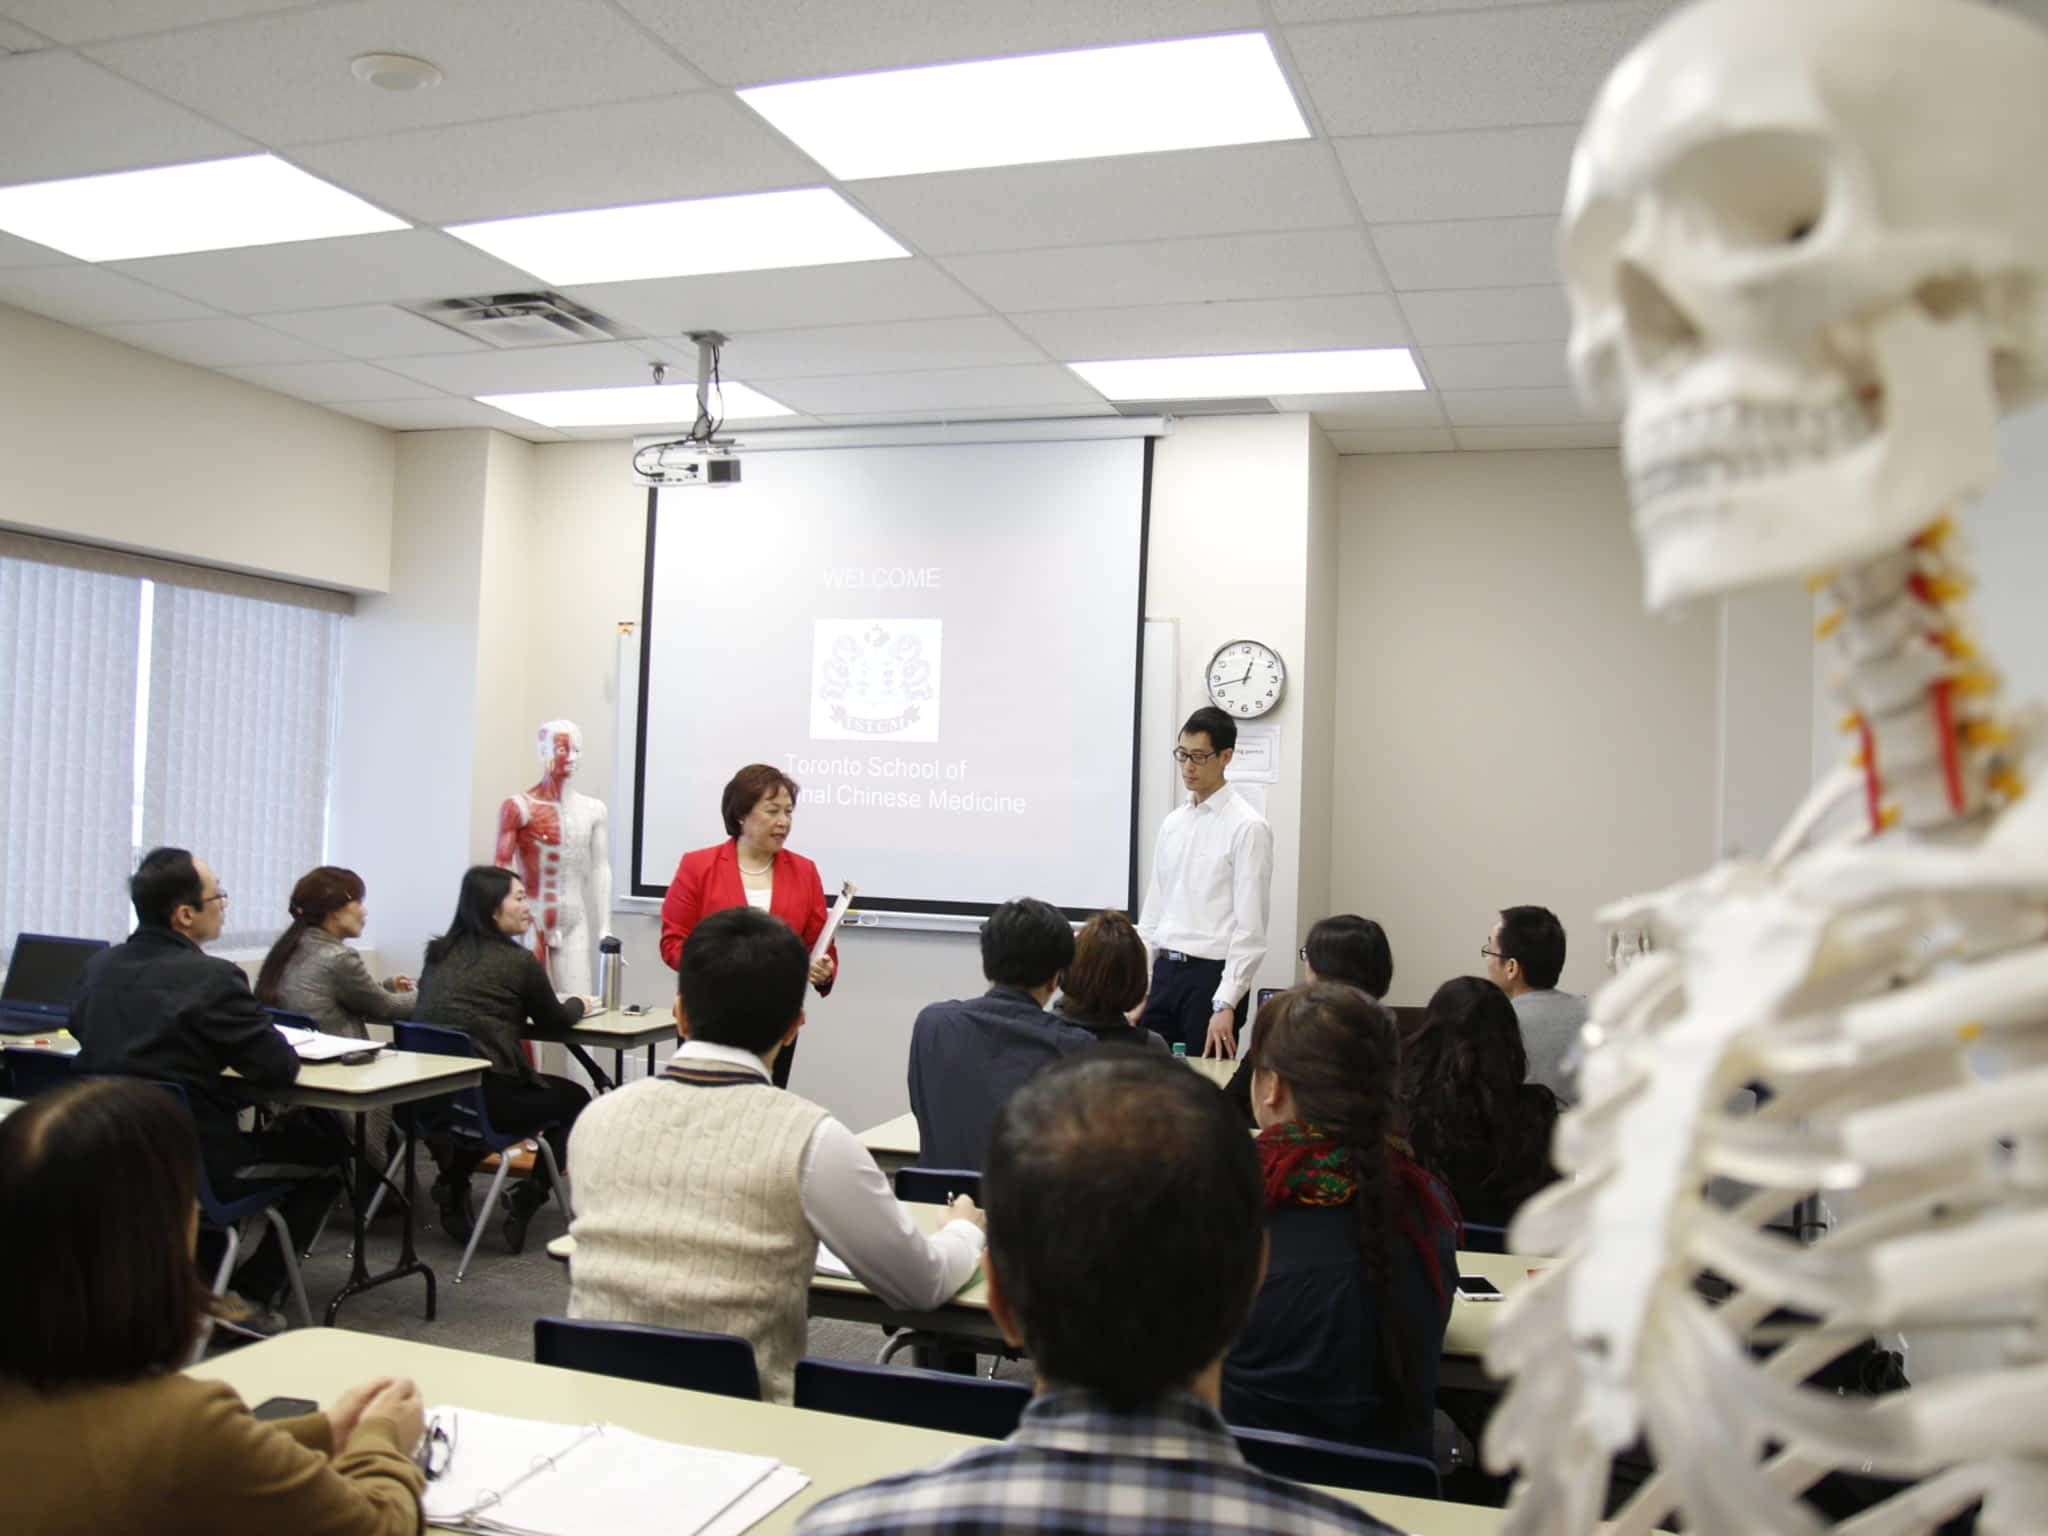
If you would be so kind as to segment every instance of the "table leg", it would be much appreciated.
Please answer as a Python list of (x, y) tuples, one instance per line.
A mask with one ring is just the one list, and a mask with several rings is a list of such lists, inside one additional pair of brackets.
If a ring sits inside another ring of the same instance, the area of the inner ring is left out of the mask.
[(565, 1042), (569, 1051), (590, 1076), (599, 1093), (608, 1091), (616, 1085), (600, 1068), (582, 1045), (573, 1042)]
[(623, 1056), (623, 1047), (614, 1049), (614, 1073), (617, 1081), (622, 1085), (624, 1081)]
[[(342, 1302), (357, 1293), (416, 1273), (424, 1278), (426, 1287), (426, 1319), (432, 1321), (436, 1314), (436, 1282), (431, 1268), (418, 1259), (414, 1243), (414, 1207), (408, 1194), (391, 1185), (381, 1172), (377, 1176), (387, 1184), (401, 1208), (401, 1249), (397, 1266), (373, 1275), (367, 1268), (367, 1201), (353, 1202), (354, 1250), (349, 1278), (331, 1300), (325, 1314), (326, 1324), (333, 1326)], [(414, 1119), (409, 1107), (399, 1108), (405, 1124), (405, 1170), (407, 1190), (412, 1189), (416, 1141)], [(368, 1168), (366, 1115), (356, 1114), (356, 1145), (359, 1168)]]
[(649, 1042), (646, 1047), (646, 1070), (649, 1077), (656, 1075), (656, 1047), (653, 1042)]

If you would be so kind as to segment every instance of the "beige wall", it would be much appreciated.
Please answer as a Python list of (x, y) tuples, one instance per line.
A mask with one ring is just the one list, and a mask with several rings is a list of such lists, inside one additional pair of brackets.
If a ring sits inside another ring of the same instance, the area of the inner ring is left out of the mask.
[(1300, 866), (1297, 889), (1297, 940), (1320, 918), (1332, 913), (1335, 730), (1337, 713), (1337, 646), (1341, 459), (1321, 431), (1312, 434), (1309, 467), (1308, 521), (1305, 557), (1305, 638), (1297, 676), (1290, 685), (1290, 705), (1302, 719), (1302, 764)]
[(1571, 937), (1564, 985), (1585, 992), (1603, 977), (1597, 906), (1705, 868), (1714, 850), (1718, 619), (1711, 611), (1668, 620), (1646, 618), (1615, 454), (1591, 451), (1351, 457), (1342, 460), (1332, 907), (1371, 915), (1387, 927), (1396, 959), (1393, 1001), (1421, 1003), (1442, 980), (1480, 969), (1479, 946), (1499, 906), (1530, 901), (1556, 910)]
[(73, 539), (358, 591), (382, 591), (390, 585), (395, 435), (382, 428), (0, 305), (0, 523)]

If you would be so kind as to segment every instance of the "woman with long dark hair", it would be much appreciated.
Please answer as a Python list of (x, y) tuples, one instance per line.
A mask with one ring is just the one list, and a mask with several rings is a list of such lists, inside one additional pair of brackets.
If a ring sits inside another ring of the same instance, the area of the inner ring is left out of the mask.
[(1525, 1200), (1558, 1177), (1548, 1158), (1559, 1106), (1555, 1093), (1541, 1084), (1526, 1082), (1527, 1060), (1516, 1011), (1507, 996), (1489, 979), (1467, 976), (1446, 981), (1430, 999), (1422, 1025), (1403, 1046), (1400, 1085), (1401, 1114), (1418, 1159), (1448, 1184), (1467, 1221), (1505, 1227)]
[[(533, 923), (523, 882), (509, 870), (489, 865), (471, 867), (463, 876), (456, 911), (447, 931), (427, 944), (415, 1019), (466, 1032), (491, 1064), (480, 1085), (494, 1126), (514, 1133), (556, 1122), (546, 1135), (559, 1166), (566, 1169), (569, 1129), (590, 1096), (583, 1087), (564, 1078), (540, 1073), (526, 1061), (522, 1040), (562, 1035), (596, 1005), (596, 999), (579, 996), (559, 999), (541, 962), (518, 941)], [(437, 1148), (443, 1171), (433, 1190), (449, 1235), (466, 1240), (473, 1226), (468, 1183), (480, 1153)], [(504, 1238), (514, 1253), (522, 1251), (531, 1216), (548, 1200), (546, 1179), (528, 1176), (505, 1190)]]
[(1354, 986), (1324, 982), (1278, 994), (1260, 1009), (1253, 1035), (1251, 1096), (1268, 1209), (1270, 1254), (1266, 1279), (1223, 1369), (1222, 1409), (1229, 1423), (1430, 1455), (1438, 1362), (1456, 1275), (1457, 1215), (1440, 1186), (1413, 1159), (1395, 1129), (1395, 1089), (1399, 1049), (1392, 1015)]
[(269, 1423), (257, 1421), (229, 1386), (182, 1374), (213, 1305), (193, 1263), (199, 1147), (192, 1119), (162, 1087), (130, 1080), (95, 1079), (40, 1093), (0, 1126), (0, 1359), (0, 1499), (7, 1529), (56, 1536), (171, 1529), (238, 1534), (317, 1530), (341, 1536), (409, 1536), (419, 1529), (421, 1475), (409, 1457), (422, 1432), (421, 1394), (410, 1380), (372, 1380), (339, 1395), (326, 1411)]

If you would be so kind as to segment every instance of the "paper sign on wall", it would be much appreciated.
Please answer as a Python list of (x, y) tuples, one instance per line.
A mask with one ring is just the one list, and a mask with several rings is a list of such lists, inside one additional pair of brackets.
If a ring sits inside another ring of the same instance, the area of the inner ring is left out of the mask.
[(1279, 725), (1272, 723), (1246, 723), (1239, 726), (1235, 752), (1226, 770), (1227, 781), (1237, 784), (1275, 784), (1279, 782)]

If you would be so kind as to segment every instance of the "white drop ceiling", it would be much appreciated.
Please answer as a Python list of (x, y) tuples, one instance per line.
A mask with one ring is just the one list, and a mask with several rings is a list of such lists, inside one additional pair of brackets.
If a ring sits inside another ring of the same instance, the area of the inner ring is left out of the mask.
[[(1675, 0), (1034, 0), (1027, 4), (871, 0), (0, 0), (0, 186), (268, 150), (419, 226), (404, 232), (94, 265), (0, 234), (0, 301), (399, 430), (486, 425), (538, 442), (618, 432), (545, 429), (471, 401), (473, 393), (644, 384), (657, 360), (683, 381), (694, 372), (693, 329), (728, 333), (724, 371), (798, 410), (791, 427), (1110, 412), (1064, 362), (1145, 355), (1413, 345), (1427, 393), (1276, 400), (1312, 412), (1343, 453), (1612, 445), (1616, 427), (1579, 407), (1562, 370), (1566, 312), (1551, 253), (1573, 131), (1605, 71)], [(1311, 140), (839, 183), (740, 102), (735, 88), (854, 71), (1250, 29), (1267, 32), (1314, 134)], [(806, 186), (832, 186), (912, 252), (911, 259), (591, 285), (560, 290), (625, 328), (625, 340), (497, 352), (405, 313), (405, 303), (546, 286), (435, 226), (544, 212)], [(416, 54), (444, 71), (437, 89), (397, 96), (356, 82), (349, 61), (368, 52)]]

